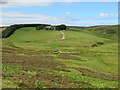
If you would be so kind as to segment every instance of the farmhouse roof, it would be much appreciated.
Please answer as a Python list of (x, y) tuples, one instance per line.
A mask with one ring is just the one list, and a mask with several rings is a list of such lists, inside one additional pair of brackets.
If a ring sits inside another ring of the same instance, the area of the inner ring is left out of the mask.
[(51, 26), (46, 26), (46, 28), (51, 28)]

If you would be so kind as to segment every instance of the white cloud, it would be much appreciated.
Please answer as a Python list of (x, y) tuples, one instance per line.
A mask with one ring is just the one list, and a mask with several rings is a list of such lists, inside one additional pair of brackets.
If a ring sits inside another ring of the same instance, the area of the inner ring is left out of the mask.
[(0, 8), (10, 8), (23, 7), (37, 6), (49, 6), (54, 2), (62, 2), (66, 3), (79, 2), (118, 2), (118, 0), (2, 0), (1, 2), (0, 0), (0, 5), (1, 7)]
[(65, 12), (66, 15), (71, 15), (73, 13), (69, 12)]
[(2, 25), (18, 24), (21, 23), (45, 23), (56, 24), (67, 23), (71, 21), (67, 18), (63, 17), (57, 17), (51, 16), (40, 14), (28, 14), (24, 13), (12, 12), (2, 12), (4, 13), (0, 13), (0, 16), (2, 16)]
[(35, 2), (32, 0), (6, 0), (1, 2), (0, 2), (2, 5), (1, 4), (2, 8), (10, 8), (23, 7), (36, 6), (49, 6), (53, 3), (48, 1), (49, 0), (44, 0), (44, 3), (43, 0), (36, 0)]
[(108, 17), (110, 15), (103, 13), (102, 13), (98, 16)]
[(119, 15), (115, 14), (110, 14), (104, 13), (100, 13), (99, 16), (104, 17), (117, 17)]
[(68, 25), (88, 25), (86, 24), (90, 25), (94, 23), (89, 24), (91, 23), (88, 22), (92, 22), (90, 21), (95, 22), (101, 21), (105, 22), (103, 21), (108, 22), (108, 21), (110, 22), (114, 21), (114, 23), (117, 22), (115, 23), (119, 22), (116, 20), (118, 19), (117, 16), (118, 15), (112, 14), (101, 14), (102, 17), (94, 18), (96, 17), (59, 17), (47, 15), (41, 14), (31, 14), (16, 12), (0, 12), (0, 19), (2, 19), (2, 23), (0, 24), (4, 25), (19, 24), (31, 23), (29, 24), (34, 23), (39, 23), (54, 24), (63, 24), (61, 23)]
[(1, 2), (51, 2), (56, 0), (43, 0), (45, 1), (41, 0), (5, 0)]
[(30, 15), (22, 13), (14, 12), (0, 12), (0, 15), (4, 17), (30, 17)]
[(118, 15), (116, 14), (111, 14), (112, 17), (118, 17)]

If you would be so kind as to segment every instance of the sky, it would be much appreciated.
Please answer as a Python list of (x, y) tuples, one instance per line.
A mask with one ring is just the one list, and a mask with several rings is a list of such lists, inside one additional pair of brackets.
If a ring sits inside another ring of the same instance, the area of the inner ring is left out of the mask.
[(27, 1), (20, 0), (22, 1), (14, 0), (4, 0), (4, 2), (0, 2), (1, 7), (0, 8), (0, 19), (2, 20), (0, 24), (0, 26), (6, 25), (19, 24), (30, 24), (35, 23), (39, 24), (39, 23), (56, 25), (61, 24), (63, 24), (71, 26), (85, 26), (104, 25), (114, 25), (118, 24), (118, 2), (117, 2), (113, 0), (103, 0), (94, 2), (95, 0), (89, 2), (89, 0), (85, 2), (72, 0), (66, 0), (57, 2), (48, 0), (44, 0), (44, 3), (43, 0), (25, 0)]

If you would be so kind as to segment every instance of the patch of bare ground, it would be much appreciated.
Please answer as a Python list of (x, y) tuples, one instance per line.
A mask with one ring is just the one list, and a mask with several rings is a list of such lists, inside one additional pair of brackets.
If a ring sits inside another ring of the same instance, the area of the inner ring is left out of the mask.
[(48, 40), (47, 43), (53, 43), (53, 40)]
[(57, 61), (56, 60), (54, 57), (50, 56), (21, 56), (11, 55), (9, 56), (4, 56), (3, 55), (2, 60), (3, 58), (2, 63), (5, 64), (19, 65), (24, 66), (28, 66), (32, 67), (30, 66), (35, 67), (33, 66), (38, 67), (47, 68), (54, 69), (58, 66), (63, 66), (65, 65), (61, 62)]
[[(93, 86), (89, 83), (74, 81), (69, 77), (56, 75), (57, 74), (52, 73), (52, 70), (51, 73), (45, 70), (40, 70), (28, 68), (23, 67), (22, 69), (21, 67), (21, 71), (16, 75), (5, 73), (3, 73), (3, 76), (12, 77), (9, 79), (20, 86), (18, 87), (25, 88), (34, 88), (36, 87), (35, 84), (37, 82), (41, 83), (39, 84), (41, 85), (37, 88), (41, 88), (45, 86), (47, 88), (64, 88), (62, 87), (67, 88), (82, 88), (87, 87), (91, 87)], [(35, 74), (31, 74), (27, 72), (35, 72)], [(71, 83), (74, 83), (72, 86)]]
[[(64, 88), (62, 87), (66, 88), (70, 88), (70, 87), (74, 88), (78, 87), (77, 88), (89, 87), (93, 87), (92, 86), (90, 83), (80, 82), (76, 82), (69, 80), (66, 79), (66, 78), (58, 76), (54, 76), (50, 75), (53, 77), (48, 76), (50, 77), (47, 76), (47, 78), (41, 77), (32, 77), (32, 81), (31, 78), (27, 79), (23, 77), (17, 77), (19, 76), (14, 77), (14, 81), (19, 84), (19, 85), (21, 88), (24, 87), (31, 88), (35, 88), (36, 87), (35, 84), (36, 82), (40, 82), (40, 86), (37, 88), (42, 88), (44, 86), (48, 88)], [(78, 85), (73, 85), (75, 86), (71, 85), (70, 84), (70, 83), (74, 83)], [(19, 83), (20, 80), (22, 80), (22, 83)], [(44, 83), (45, 82), (47, 83)]]
[(103, 26), (102, 28), (98, 28), (94, 30), (103, 30), (107, 33), (105, 34), (110, 34), (117, 33), (117, 31), (113, 29), (105, 29)]
[(83, 76), (87, 76), (95, 78), (98, 78), (106, 80), (112, 80), (117, 81), (118, 79), (118, 77), (117, 76), (109, 75), (111, 74), (107, 75), (102, 73), (92, 71), (88, 69), (84, 68), (74, 68), (77, 70), (81, 72), (82, 72), (82, 73)]
[[(76, 88), (92, 87), (93, 86), (89, 83), (81, 82), (76, 82), (74, 81), (69, 77), (58, 75), (57, 75), (53, 72), (51, 71), (55, 70), (58, 71), (71, 72), (65, 68), (64, 69), (64, 64), (58, 61), (56, 61), (56, 58), (52, 56), (19, 56), (12, 54), (14, 55), (7, 56), (3, 56), (2, 64), (3, 62), (3, 64), (12, 65), (19, 65), (19, 68), (21, 70), (17, 73), (6, 73), (6, 71), (3, 71), (3, 75), (2, 73), (3, 78), (9, 77), (9, 79), (17, 84), (18, 84), (19, 87), (24, 88), (34, 88), (36, 87), (35, 83), (40, 82), (40, 84), (39, 88), (41, 88), (45, 86), (47, 88), (74, 88), (78, 87)], [(42, 68), (44, 69), (34, 69), (34, 67)], [(56, 66), (60, 66), (60, 68), (59, 68)], [(71, 83), (74, 83), (72, 86)], [(78, 59), (77, 57), (76, 59)]]
[(58, 56), (58, 58), (63, 59), (70, 59), (80, 61), (86, 61), (84, 60), (83, 60), (79, 57), (67, 55), (68, 54), (64, 55), (66, 54), (62, 54)]
[(116, 35), (117, 31), (107, 30), (108, 31), (105, 33), (109, 34), (114, 34), (115, 33)]
[(5, 54), (19, 54), (17, 53), (21, 54), (32, 55), (37, 55), (41, 53), (39, 52), (29, 51), (19, 50), (21, 49), (16, 49), (5, 47), (3, 48), (2, 49), (2, 53)]

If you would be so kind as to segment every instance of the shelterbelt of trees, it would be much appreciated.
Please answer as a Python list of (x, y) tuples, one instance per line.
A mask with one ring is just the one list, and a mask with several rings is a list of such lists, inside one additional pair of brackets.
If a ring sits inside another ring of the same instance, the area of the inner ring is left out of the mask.
[(51, 26), (43, 26), (45, 25), (37, 26), (36, 29), (39, 30), (66, 30), (67, 26), (66, 28), (66, 25), (62, 24), (61, 25)]
[[(52, 26), (49, 24), (14, 24), (16, 25), (12, 25), (8, 27), (2, 32), (2, 36), (0, 37), (5, 38), (6, 38), (13, 34), (15, 31), (16, 30), (20, 28), (31, 27), (36, 27), (36, 30), (40, 30), (44, 28), (42, 27)], [(61, 25), (53, 26), (57, 29), (54, 30), (65, 30), (66, 28), (66, 26), (62, 24)], [(48, 28), (48, 30), (49, 30), (49, 29)]]

